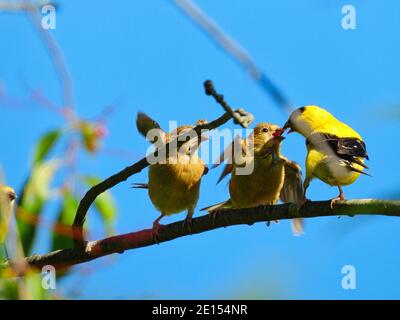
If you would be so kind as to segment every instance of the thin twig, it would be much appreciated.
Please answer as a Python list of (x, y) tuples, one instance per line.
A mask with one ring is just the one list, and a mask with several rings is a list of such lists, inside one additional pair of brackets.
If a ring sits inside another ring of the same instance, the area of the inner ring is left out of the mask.
[(39, 14), (38, 10), (28, 10), (29, 16), (35, 29), (42, 39), (43, 42), (46, 47), (49, 54), (54, 65), (56, 73), (59, 78), (60, 83), (62, 90), (63, 102), (63, 106), (64, 110), (69, 109), (75, 109), (75, 103), (73, 89), (73, 82), (69, 71), (63, 54), (58, 44), (55, 39), (51, 34), (50, 30), (44, 30), (41, 25), (41, 17)]
[(248, 126), (252, 123), (254, 118), (253, 117), (250, 113), (246, 112), (242, 109), (241, 109), (234, 111), (225, 100), (223, 95), (218, 93), (215, 88), (211, 80), (206, 80), (204, 83), (205, 91), (206, 95), (213, 96), (216, 101), (216, 102), (220, 104), (226, 112), (230, 114), (235, 121), (234, 120), (235, 123), (240, 125), (244, 128), (248, 128)]

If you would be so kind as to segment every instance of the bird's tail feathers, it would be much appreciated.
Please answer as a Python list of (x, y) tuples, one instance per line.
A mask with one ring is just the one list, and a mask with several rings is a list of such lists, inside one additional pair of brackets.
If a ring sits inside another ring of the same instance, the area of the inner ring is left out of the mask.
[(201, 209), (201, 211), (209, 211), (207, 212), (215, 211), (215, 210), (227, 208), (231, 208), (231, 202), (232, 201), (228, 200), (206, 207)]
[(296, 219), (292, 219), (291, 223), (293, 235), (296, 236), (300, 236), (304, 234), (304, 220), (301, 218), (294, 218)]
[(355, 168), (351, 166), (349, 166), (349, 169), (352, 171), (362, 174), (367, 176), (372, 177), (371, 174), (368, 173), (361, 170)]
[(131, 186), (131, 188), (144, 189), (148, 189), (148, 184), (146, 183), (133, 183)]

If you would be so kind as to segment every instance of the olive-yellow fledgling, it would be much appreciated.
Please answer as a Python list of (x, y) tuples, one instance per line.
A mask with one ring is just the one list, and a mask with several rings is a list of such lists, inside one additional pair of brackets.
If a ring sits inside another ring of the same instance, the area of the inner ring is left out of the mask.
[[(253, 132), (246, 140), (236, 141), (236, 143), (241, 143), (243, 158), (232, 156), (232, 164), (227, 164), (218, 182), (231, 172), (231, 178), (229, 186), (230, 199), (221, 203), (202, 209), (210, 212), (224, 208), (232, 208), (237, 209), (254, 207), (260, 205), (269, 205), (276, 204), (280, 198), (285, 202), (292, 202), (300, 204), (303, 202), (303, 196), (301, 172), (299, 165), (282, 156), (280, 152), (281, 143), (284, 138), (282, 135), (283, 131), (279, 126), (267, 123), (260, 123), (255, 128)], [(297, 234), (302, 234), (302, 221), (295, 219), (293, 226), (293, 231)], [(243, 167), (246, 165), (253, 168), (248, 174), (239, 174), (238, 170)]]
[(4, 244), (8, 233), (9, 225), (12, 211), (13, 211), (14, 202), (16, 198), (16, 194), (14, 190), (10, 187), (4, 185), (0, 185), (0, 244)]
[[(135, 188), (147, 188), (152, 203), (161, 214), (153, 223), (153, 229), (156, 238), (160, 226), (159, 222), (163, 217), (178, 213), (187, 210), (187, 215), (185, 221), (185, 225), (191, 233), (192, 217), (199, 197), (201, 178), (207, 173), (208, 169), (198, 155), (198, 148), (200, 143), (207, 138), (200, 137), (200, 142), (196, 136), (184, 142), (178, 151), (179, 156), (169, 154), (163, 162), (151, 164), (148, 172), (149, 184), (135, 184)], [(164, 132), (160, 127), (158, 123), (143, 113), (139, 113), (136, 122), (138, 131), (153, 143), (160, 139), (163, 145), (173, 140), (178, 136), (191, 130), (194, 126), (181, 126), (169, 133)], [(151, 129), (157, 133), (150, 138), (148, 134)]]
[(339, 190), (339, 197), (332, 199), (332, 204), (338, 200), (344, 200), (343, 186), (349, 185), (356, 181), (361, 174), (368, 174), (362, 171), (369, 168), (364, 163), (364, 158), (369, 159), (365, 143), (359, 134), (349, 126), (337, 119), (330, 113), (326, 110), (318, 106), (310, 105), (298, 109), (293, 112), (283, 129), (290, 129), (290, 132), (298, 132), (306, 138), (307, 153), (306, 162), (306, 177), (304, 183), (304, 191), (305, 193), (312, 179), (317, 178), (332, 186), (337, 186)]

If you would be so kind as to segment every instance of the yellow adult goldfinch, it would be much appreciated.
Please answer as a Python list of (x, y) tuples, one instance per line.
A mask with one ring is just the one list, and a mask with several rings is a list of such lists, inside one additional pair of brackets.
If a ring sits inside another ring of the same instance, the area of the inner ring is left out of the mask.
[[(222, 180), (225, 176), (231, 173), (231, 178), (229, 186), (230, 199), (221, 203), (202, 209), (211, 212), (224, 208), (231, 208), (235, 209), (244, 208), (249, 208), (261, 205), (269, 205), (276, 204), (280, 198), (285, 202), (294, 202), (300, 204), (303, 202), (303, 196), (301, 172), (299, 165), (294, 162), (289, 160), (281, 155), (280, 150), (281, 143), (284, 138), (282, 135), (283, 130), (276, 125), (265, 123), (260, 123), (255, 128), (252, 134), (245, 140), (240, 141), (236, 140), (236, 144), (241, 143), (241, 152), (244, 157), (237, 157), (231, 155), (232, 164), (227, 164), (218, 182)], [(302, 234), (302, 225), (301, 220), (296, 220), (293, 225), (293, 229), (296, 234)], [(247, 174), (239, 174), (238, 170), (246, 166), (253, 169)], [(219, 160), (223, 160), (224, 156)]]
[(356, 181), (361, 174), (368, 174), (362, 171), (369, 168), (364, 163), (364, 158), (369, 159), (368, 156), (365, 143), (359, 134), (349, 126), (335, 118), (331, 113), (318, 106), (310, 105), (298, 109), (293, 112), (284, 127), (284, 130), (290, 128), (290, 132), (298, 132), (306, 138), (307, 153), (306, 164), (306, 177), (304, 183), (304, 190), (305, 194), (313, 178), (317, 178), (332, 186), (337, 186), (339, 190), (339, 196), (331, 200), (332, 204), (338, 200), (344, 200), (343, 186), (349, 185)]
[[(199, 139), (196, 137), (190, 138), (183, 144), (178, 151), (178, 156), (170, 153), (164, 161), (150, 165), (148, 177), (149, 179), (148, 184), (135, 184), (135, 188), (147, 188), (152, 203), (161, 214), (153, 223), (153, 228), (155, 239), (160, 226), (159, 222), (163, 217), (178, 213), (187, 210), (187, 215), (185, 221), (185, 225), (191, 233), (192, 218), (199, 196), (201, 179), (208, 169), (198, 155)], [(143, 113), (139, 113), (136, 122), (138, 131), (154, 144), (159, 138), (165, 144), (173, 140), (178, 136), (191, 130), (193, 126), (181, 126), (169, 133), (164, 132), (158, 124), (158, 123)], [(156, 134), (151, 136), (148, 134), (152, 129)], [(204, 137), (200, 137), (200, 144)]]
[(14, 204), (14, 200), (16, 199), (16, 194), (14, 190), (10, 187), (4, 185), (0, 185), (0, 244), (4, 244), (8, 231), (10, 219)]

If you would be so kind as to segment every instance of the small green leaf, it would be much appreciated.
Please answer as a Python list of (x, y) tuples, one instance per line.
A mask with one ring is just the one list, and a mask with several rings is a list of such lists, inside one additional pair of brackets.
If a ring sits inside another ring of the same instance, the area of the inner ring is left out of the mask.
[(40, 139), (35, 148), (33, 158), (33, 165), (36, 165), (44, 160), (45, 158), (55, 145), (61, 135), (61, 131), (59, 130), (52, 130), (43, 135)]
[(105, 193), (104, 193), (97, 198), (94, 203), (96, 209), (101, 215), (104, 221), (107, 233), (112, 235), (113, 231), (113, 226), (117, 213), (117, 211), (114, 200), (110, 193), (109, 192)]
[(20, 297), (19, 292), (18, 284), (16, 280), (14, 279), (9, 279), (5, 278), (1, 280), (2, 284), (0, 288), (0, 299), (9, 300), (19, 300)]
[(51, 181), (54, 175), (59, 168), (61, 164), (60, 160), (57, 159), (37, 164), (34, 168), (30, 176), (25, 184), (18, 200), (17, 209), (17, 223), (24, 251), (25, 254), (29, 254), (31, 250), (36, 234), (38, 223), (45, 204), (48, 199)]
[(52, 244), (52, 251), (67, 248), (71, 248), (73, 244), (72, 233), (72, 229), (71, 227), (73, 223), (79, 203), (79, 200), (72, 194), (68, 190), (64, 194), (63, 201), (56, 220), (53, 227)]
[(0, 283), (0, 299), (11, 300), (41, 300), (46, 299), (47, 294), (46, 293), (42, 286), (42, 274), (37, 272), (33, 272), (32, 270), (28, 270), (22, 277), (15, 277), (15, 271), (8, 269), (4, 273)]
[(40, 273), (29, 273), (25, 276), (26, 290), (27, 298), (31, 300), (44, 300), (46, 297), (45, 291), (42, 285), (42, 274)]
[[(108, 190), (97, 197), (94, 202), (94, 206), (96, 210), (100, 215), (104, 222), (107, 233), (109, 234), (113, 233), (113, 227), (117, 214), (117, 210), (116, 205), (114, 199)], [(91, 187), (101, 182), (101, 179), (94, 177), (85, 177), (84, 179), (87, 184)]]
[(82, 145), (87, 152), (90, 153), (94, 153), (98, 150), (100, 142), (100, 138), (97, 131), (97, 127), (95, 123), (90, 122), (86, 121), (81, 121), (79, 125), (79, 129), (81, 137)]
[(3, 267), (3, 265), (2, 265), (5, 261), (6, 259), (4, 249), (4, 245), (2, 244), (0, 244), (0, 278), (1, 280), (1, 275)]

